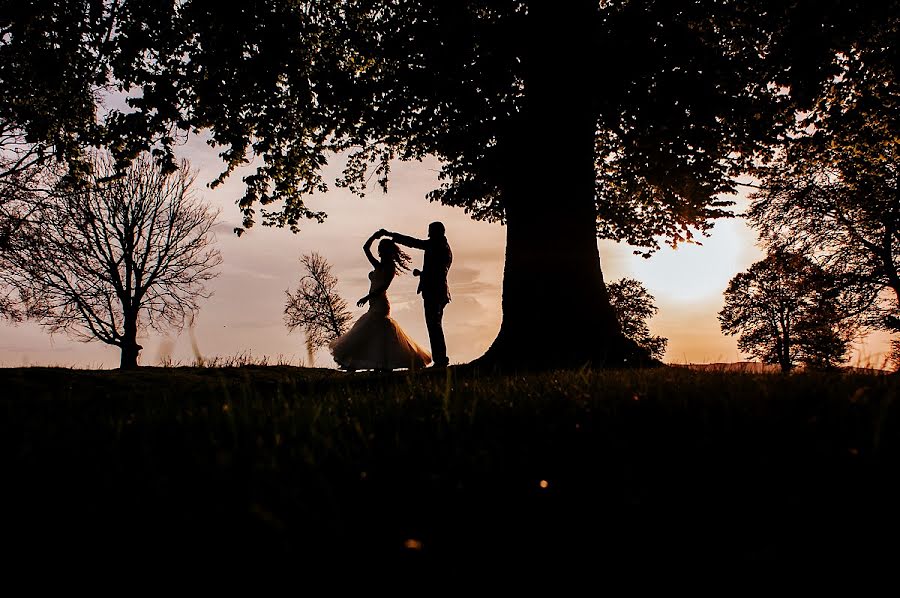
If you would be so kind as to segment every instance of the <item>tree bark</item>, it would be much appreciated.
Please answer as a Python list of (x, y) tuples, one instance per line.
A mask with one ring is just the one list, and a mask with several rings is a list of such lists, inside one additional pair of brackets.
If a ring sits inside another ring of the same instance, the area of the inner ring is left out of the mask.
[(120, 369), (125, 370), (134, 369), (138, 369), (138, 356), (143, 347), (136, 342), (137, 332), (137, 312), (132, 313), (127, 310), (124, 312), (123, 333), (123, 337), (121, 346)]
[(590, 87), (599, 77), (593, 43), (596, 3), (579, 1), (580, 10), (560, 10), (540, 1), (529, 6), (530, 27), (525, 57), (525, 100), (518, 125), (500, 141), (507, 162), (500, 182), (506, 218), (507, 238), (502, 297), (503, 320), (496, 340), (476, 365), (509, 369), (533, 369), (590, 365), (612, 367), (658, 364), (649, 354), (624, 338), (609, 299), (602, 274), (596, 231), (594, 143), (596, 120)]

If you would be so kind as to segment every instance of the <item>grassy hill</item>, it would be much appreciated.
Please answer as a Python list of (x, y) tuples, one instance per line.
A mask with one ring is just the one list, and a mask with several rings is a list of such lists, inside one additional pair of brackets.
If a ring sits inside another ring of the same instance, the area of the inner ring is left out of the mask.
[(134, 373), (38, 368), (0, 369), (4, 531), (7, 541), (44, 559), (168, 559), (181, 562), (301, 563), (308, 573), (334, 563), (448, 572), (513, 562), (545, 564), (552, 561), (613, 568), (629, 563), (728, 564), (774, 561), (834, 562), (891, 560), (898, 556), (897, 544), (880, 541), (894, 533), (900, 459), (900, 379), (885, 375), (800, 373), (788, 376), (671, 367), (647, 371), (565, 371), (526, 375), (487, 375), (460, 368), (388, 375), (358, 374), (283, 366), (233, 368), (144, 368)]

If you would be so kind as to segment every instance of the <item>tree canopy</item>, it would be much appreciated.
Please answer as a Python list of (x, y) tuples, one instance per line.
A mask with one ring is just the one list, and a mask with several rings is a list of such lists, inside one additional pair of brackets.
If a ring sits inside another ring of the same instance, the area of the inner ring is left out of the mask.
[(121, 22), (120, 2), (88, 0), (31, 0), (27, 2), (0, 0), (0, 87), (3, 91), (0, 103), (0, 178), (24, 171), (49, 160), (62, 161), (73, 167), (84, 166), (81, 158), (86, 147), (101, 144), (102, 122), (99, 118), (103, 92), (112, 88), (111, 63), (119, 37), (116, 30)]
[[(895, 15), (859, 38), (837, 61), (839, 71), (833, 79), (824, 82), (816, 103), (797, 123), (796, 130), (775, 160), (756, 171), (762, 183), (755, 195), (747, 216), (766, 244), (813, 257), (844, 287), (857, 289), (857, 298), (870, 307), (870, 323), (879, 328), (895, 328), (900, 309), (900, 141), (900, 86), (897, 79), (897, 45), (900, 23)], [(883, 296), (886, 289), (892, 297)]]
[[(246, 180), (246, 194), (240, 201), (248, 226), (256, 221), (296, 227), (302, 218), (323, 218), (305, 206), (303, 197), (326, 186), (319, 171), (332, 151), (351, 152), (342, 184), (361, 192), (372, 168), (385, 185), (392, 158), (413, 159), (432, 154), (442, 158), (444, 183), (431, 198), (465, 208), (473, 217), (503, 221), (502, 177), (519, 135), (537, 136), (546, 153), (567, 151), (554, 142), (553, 122), (536, 131), (526, 121), (529, 86), (542, 59), (535, 35), (592, 37), (582, 48), (589, 56), (571, 55), (555, 68), (569, 72), (559, 94), (589, 94), (595, 117), (598, 232), (602, 236), (653, 249), (660, 238), (675, 242), (691, 237), (691, 227), (704, 231), (728, 204), (717, 197), (734, 190), (733, 176), (790, 122), (791, 109), (837, 68), (832, 57), (849, 33), (891, 13), (894, 2), (877, 9), (860, 2), (798, 3), (730, 1), (636, 2), (576, 2), (545, 13), (537, 3), (508, 0), (437, 3), (415, 0), (399, 2), (255, 1), (229, 11), (207, 0), (166, 3), (119, 1), (70, 3), (41, 0), (18, 6), (3, 25), (3, 80), (15, 98), (35, 98), (29, 102), (6, 102), (3, 119), (66, 151), (68, 137), (78, 140), (95, 117), (98, 86), (126, 92), (129, 108), (110, 111), (105, 141), (123, 158), (154, 147), (172, 159), (179, 136), (206, 128), (230, 170), (258, 156), (264, 161)], [(279, 204), (257, 216), (258, 207)]]

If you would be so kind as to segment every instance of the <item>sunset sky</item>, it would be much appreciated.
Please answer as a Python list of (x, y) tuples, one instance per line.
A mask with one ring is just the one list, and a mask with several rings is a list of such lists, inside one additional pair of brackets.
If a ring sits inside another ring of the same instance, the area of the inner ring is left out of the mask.
[[(462, 210), (427, 202), (425, 194), (437, 186), (437, 161), (394, 164), (388, 194), (375, 187), (362, 199), (336, 187), (308, 201), (311, 208), (329, 213), (325, 224), (305, 223), (299, 234), (257, 225), (239, 239), (231, 231), (242, 219), (234, 201), (243, 193), (239, 172), (214, 191), (205, 186), (221, 170), (216, 151), (195, 137), (184, 146), (183, 154), (199, 172), (195, 191), (221, 211), (216, 240), (224, 259), (220, 275), (211, 285), (214, 296), (202, 304), (194, 333), (200, 353), (207, 359), (248, 354), (253, 358), (307, 365), (302, 333), (288, 333), (282, 319), (286, 289), (295, 287), (300, 274), (299, 255), (317, 250), (332, 264), (342, 294), (356, 317), (365, 311), (354, 303), (368, 291), (367, 273), (370, 267), (360, 248), (367, 237), (379, 227), (425, 238), (428, 222), (443, 221), (455, 256), (449, 279), (453, 300), (445, 311), (444, 326), (451, 363), (463, 363), (481, 355), (497, 334), (501, 318), (500, 303), (505, 234), (501, 225), (472, 221)], [(736, 338), (723, 336), (716, 318), (728, 280), (762, 256), (754, 234), (741, 219), (720, 220), (702, 245), (684, 245), (675, 250), (665, 247), (649, 260), (633, 255), (631, 247), (606, 241), (599, 242), (603, 269), (607, 282), (627, 276), (640, 280), (655, 297), (659, 313), (650, 323), (651, 331), (670, 339), (664, 361), (671, 363), (733, 362), (748, 359), (737, 350)], [(119, 366), (119, 349), (100, 343), (77, 343), (60, 334), (52, 337), (35, 324), (3, 325), (0, 366), (42, 365), (110, 368)], [(389, 291), (393, 316), (418, 343), (428, 346), (421, 300), (415, 293), (416, 279), (407, 274), (395, 279)], [(141, 365), (158, 365), (167, 358), (186, 365), (195, 361), (188, 330), (166, 336), (152, 332), (139, 341), (143, 346)], [(850, 363), (880, 365), (888, 344), (882, 336), (857, 344)], [(315, 366), (336, 367), (324, 349), (316, 355)], [(326, 171), (332, 181), (342, 162), (336, 156)], [(415, 266), (421, 266), (422, 253), (411, 250)], [(535, 313), (535, 318), (554, 318), (554, 313)], [(739, 207), (746, 202), (738, 196)]]

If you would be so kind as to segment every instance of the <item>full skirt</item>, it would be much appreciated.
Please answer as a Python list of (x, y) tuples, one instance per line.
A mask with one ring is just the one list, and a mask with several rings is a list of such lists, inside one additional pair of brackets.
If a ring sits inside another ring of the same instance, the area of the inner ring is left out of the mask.
[(330, 350), (336, 363), (344, 369), (351, 370), (378, 369), (392, 370), (402, 368), (416, 369), (425, 367), (432, 361), (430, 353), (421, 347), (405, 333), (396, 321), (377, 310), (371, 310), (359, 318), (350, 329), (329, 345)]

